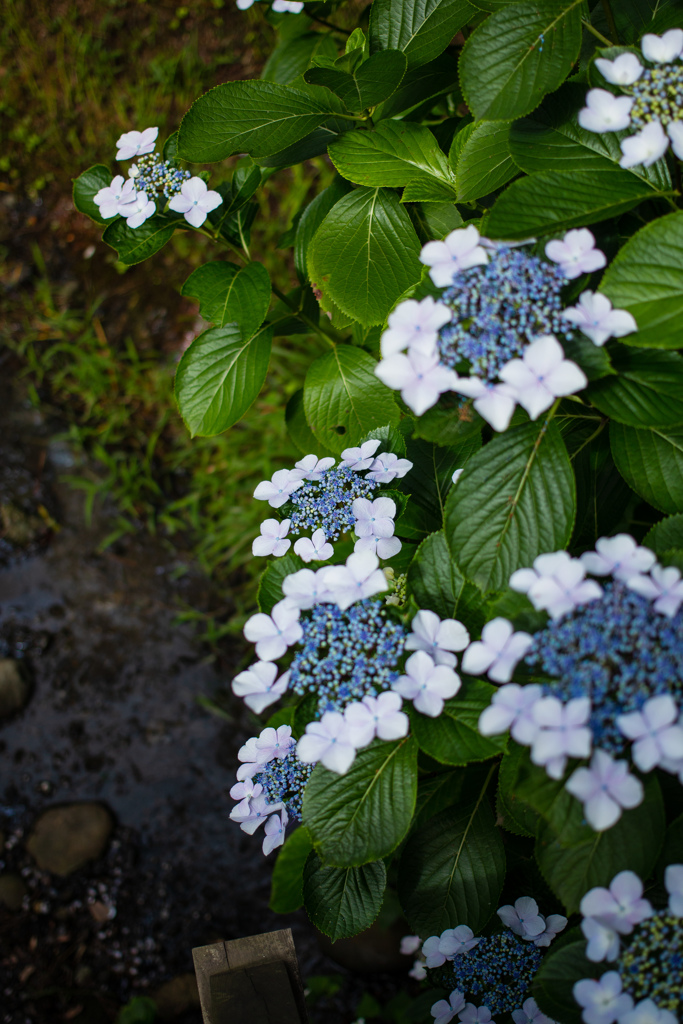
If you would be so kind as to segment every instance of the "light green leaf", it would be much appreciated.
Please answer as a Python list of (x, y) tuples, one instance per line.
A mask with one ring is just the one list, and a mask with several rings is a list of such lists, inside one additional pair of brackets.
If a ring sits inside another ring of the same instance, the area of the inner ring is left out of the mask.
[(617, 308), (627, 309), (635, 317), (639, 331), (622, 339), (624, 343), (646, 348), (681, 348), (680, 324), (683, 313), (683, 213), (674, 213), (658, 219), (647, 225), (630, 238), (607, 269), (601, 283), (601, 289)]
[(181, 288), (181, 295), (195, 297), (200, 301), (200, 315), (220, 328), (230, 322), (238, 323), (244, 338), (250, 338), (261, 325), (268, 311), (271, 294), (271, 287), (268, 273), (262, 264), (254, 261), (241, 268), (225, 261), (212, 261), (196, 269)]
[(421, 935), (440, 934), (444, 929), (466, 924), (477, 934), (495, 911), (504, 881), (506, 862), (502, 839), (489, 805), (483, 792), (475, 803), (456, 805), (433, 817), (409, 839), (403, 851), (399, 865), (398, 891), (401, 904), (412, 929)]
[(442, 618), (459, 618), (470, 629), (483, 624), (484, 616), (483, 607), (484, 599), (477, 587), (466, 581), (451, 556), (443, 531), (429, 535), (420, 545), (408, 571), (408, 586), (419, 608), (432, 610)]
[(371, 50), (375, 52), (380, 50), (397, 49), (406, 53), (410, 69), (426, 64), (441, 54), (453, 37), (477, 12), (467, 0), (374, 0), (370, 13), (369, 37)]
[(105, 242), (117, 251), (120, 262), (129, 265), (140, 263), (160, 250), (170, 239), (176, 227), (186, 223), (183, 216), (175, 213), (156, 213), (136, 229), (131, 229), (123, 218), (118, 218), (109, 224), (102, 237)]
[(294, 247), (294, 257), (296, 270), (301, 280), (307, 280), (306, 260), (309, 246), (316, 232), (334, 205), (351, 190), (351, 186), (344, 178), (336, 176), (331, 185), (319, 193), (305, 208), (297, 225)]
[(490, 194), (505, 184), (519, 172), (509, 153), (508, 138), (510, 127), (508, 122), (485, 122), (472, 126), (458, 155), (456, 173), (458, 202), (468, 202)]
[(683, 512), (683, 428), (638, 429), (612, 421), (610, 425), (610, 444), (615, 463), (619, 471), (631, 488), (653, 506), (663, 512), (670, 513)]
[(497, 756), (506, 749), (507, 735), (486, 738), (478, 732), (478, 721), (482, 712), (491, 702), (495, 687), (484, 681), (473, 679), (465, 679), (456, 697), (446, 701), (443, 712), (437, 718), (431, 718), (414, 711), (410, 712), (411, 730), (420, 748), (427, 754), (442, 763), (455, 766), (463, 766), (473, 762), (484, 761)]
[(611, 376), (594, 383), (587, 392), (592, 403), (602, 412), (621, 423), (636, 427), (667, 427), (683, 424), (683, 358), (674, 352), (622, 348), (613, 358), (613, 364), (619, 376)]
[(422, 267), (418, 257), (420, 244), (406, 211), (401, 207), (395, 194), (385, 189), (358, 188), (340, 200), (331, 210), (316, 233), (309, 249), (308, 261), (309, 279), (345, 313), (367, 326), (383, 323), (398, 298), (419, 279)]
[(361, 865), (387, 856), (397, 847), (409, 829), (415, 807), (417, 787), (417, 746), (411, 737), (391, 742), (373, 741), (370, 746), (359, 751), (353, 764), (347, 773), (341, 776), (324, 768), (322, 764), (317, 765), (306, 786), (303, 807), (303, 819), (317, 851), (325, 863), (340, 866)]
[(198, 336), (184, 354), (179, 364), (175, 381), (175, 394), (181, 415), (192, 436), (213, 436), (225, 430), (239, 420), (256, 398), (264, 382), (268, 368), (272, 341), (272, 329), (266, 328), (249, 340), (244, 340), (238, 325), (230, 324), (221, 328), (211, 328)]
[(460, 77), (465, 98), (476, 120), (508, 120), (525, 115), (534, 109), (546, 94), (557, 89), (569, 73), (579, 54), (582, 37), (581, 16), (586, 0), (537, 0), (532, 3), (517, 3), (496, 12), (475, 30), (464, 45), (460, 60)]
[(303, 877), (304, 867), (313, 847), (307, 830), (300, 826), (288, 838), (277, 856), (271, 880), (271, 894), (269, 904), (270, 909), (279, 914), (295, 912), (303, 903)]
[(332, 112), (305, 93), (277, 83), (253, 80), (230, 82), (216, 87), (195, 101), (181, 122), (178, 142), (179, 154), (184, 159), (199, 163), (206, 163), (221, 160), (233, 154), (246, 152), (255, 157), (266, 157), (279, 152), (301, 140), (331, 116)]
[(373, 131), (356, 131), (348, 132), (329, 148), (330, 158), (342, 175), (352, 181), (362, 185), (400, 187), (421, 182), (429, 184), (444, 183), (448, 186), (445, 199), (455, 196), (454, 180), (445, 157), (429, 128), (410, 122), (384, 121)]
[(386, 885), (386, 869), (382, 861), (357, 867), (339, 868), (322, 864), (313, 851), (309, 856), (304, 869), (303, 891), (305, 908), (313, 924), (335, 942), (340, 939), (350, 937), (370, 927), (380, 911)]
[(469, 460), (447, 503), (445, 531), (452, 555), (465, 575), (485, 590), (503, 588), (515, 569), (530, 566), (537, 555), (564, 548), (570, 537), (575, 511), (575, 482), (566, 449), (556, 425), (537, 422), (513, 427), (495, 437)]
[(339, 454), (346, 448), (357, 444), (360, 438), (374, 428), (388, 424), (396, 427), (401, 416), (392, 394), (383, 386), (374, 373), (375, 362), (369, 354), (355, 347), (339, 345), (330, 352), (314, 361), (308, 369), (304, 386), (304, 408), (307, 421), (313, 432), (323, 445), (335, 454)]
[(93, 197), (102, 189), (110, 186), (113, 176), (109, 168), (104, 165), (95, 165), (82, 172), (73, 182), (73, 199), (76, 209), (87, 216), (96, 223), (101, 225), (110, 223), (113, 218), (104, 219), (101, 214), (100, 209), (94, 202)]
[[(651, 186), (636, 176), (625, 174), (620, 168), (610, 171), (543, 171), (513, 182), (498, 198), (483, 222), (482, 230), (491, 237), (512, 239), (553, 233), (591, 224), (618, 216), (653, 195)], [(614, 301), (615, 306), (623, 305)]]

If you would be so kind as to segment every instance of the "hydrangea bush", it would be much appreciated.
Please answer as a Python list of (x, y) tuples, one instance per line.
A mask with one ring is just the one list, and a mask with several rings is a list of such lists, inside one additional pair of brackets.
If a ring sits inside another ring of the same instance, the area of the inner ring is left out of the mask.
[[(264, 565), (257, 603), (243, 630), (255, 656), (232, 684), (260, 722), (238, 753), (231, 819), (274, 857), (272, 908), (285, 913), (303, 905), (316, 926), (336, 941), (370, 927), (392, 889), (413, 932), (401, 948), (419, 956), (410, 975), (433, 992), (431, 1017), (439, 1023), (670, 1024), (683, 1021), (683, 416), (683, 188), (683, 8), (675, 0), (375, 0), (368, 6), (274, 0), (240, 16), (268, 19), (278, 39), (260, 79), (225, 83), (198, 98), (171, 137), (161, 142), (156, 127), (134, 126), (110, 149), (117, 166), (96, 165), (75, 179), (74, 204), (99, 224), (124, 265), (153, 257), (177, 231), (194, 232), (208, 259), (180, 286), (208, 324), (181, 357), (176, 376), (177, 407), (191, 435), (214, 436), (247, 415), (267, 376), (274, 337), (311, 355), (307, 373), (281, 412), (301, 457), (243, 498), (263, 503), (264, 519), (251, 551)], [(287, 168), (318, 157), (337, 171), (330, 185), (306, 201), (278, 241), (281, 263), (296, 275), (297, 286), (282, 292), (252, 253), (260, 187)]]

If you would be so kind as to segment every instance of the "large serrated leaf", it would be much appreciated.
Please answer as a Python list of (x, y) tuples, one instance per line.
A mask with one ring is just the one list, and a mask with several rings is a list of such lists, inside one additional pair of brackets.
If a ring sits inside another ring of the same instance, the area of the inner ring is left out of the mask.
[(536, 422), (515, 427), (496, 437), (470, 459), (447, 502), (445, 532), (452, 555), (463, 573), (486, 591), (505, 587), (513, 570), (531, 565), (536, 555), (564, 548), (570, 536), (575, 514), (575, 483), (566, 448), (556, 425)]
[(329, 156), (339, 172), (346, 178), (358, 184), (373, 186), (404, 187), (409, 184), (437, 185), (446, 186), (446, 198), (455, 196), (455, 184), (445, 156), (428, 128), (411, 122), (384, 121), (374, 131), (354, 131), (345, 133), (338, 141), (329, 147)]
[(415, 806), (417, 787), (417, 746), (411, 737), (391, 742), (374, 740), (370, 746), (359, 751), (353, 764), (345, 776), (340, 776), (318, 764), (306, 786), (303, 808), (303, 820), (311, 835), (315, 847), (325, 863), (341, 866), (359, 865), (385, 857), (397, 847), (409, 829)]
[(517, 175), (518, 170), (510, 155), (508, 140), (510, 127), (508, 122), (486, 122), (473, 126), (461, 147), (457, 148), (457, 164), (456, 168), (457, 196), (459, 202), (468, 202), (485, 196), (497, 190)]
[(388, 49), (398, 49), (406, 53), (410, 69), (426, 64), (441, 54), (452, 38), (477, 12), (467, 0), (374, 0), (370, 13), (369, 33), (371, 50), (375, 52)]
[(98, 164), (90, 167), (79, 175), (73, 182), (73, 198), (76, 209), (85, 214), (96, 223), (102, 225), (110, 223), (113, 218), (104, 219), (101, 214), (100, 209), (93, 201), (94, 196), (103, 188), (109, 187), (113, 177), (110, 170), (107, 166)]
[(533, 981), (532, 994), (542, 1011), (556, 1021), (561, 1021), (565, 1024), (583, 1024), (582, 1012), (573, 995), (573, 985), (584, 978), (597, 978), (606, 970), (612, 970), (614, 965), (588, 961), (585, 955), (586, 940), (577, 927), (561, 938), (545, 956)]
[(620, 473), (633, 490), (660, 511), (668, 513), (683, 512), (683, 427), (671, 428), (639, 429), (612, 421), (610, 425), (610, 444), (615, 463)]
[(484, 622), (483, 595), (473, 584), (467, 582), (452, 558), (443, 530), (429, 536), (420, 544), (408, 571), (408, 586), (420, 608), (434, 611), (442, 618), (459, 618), (472, 631)]
[(495, 689), (489, 682), (467, 679), (456, 696), (446, 702), (443, 711), (437, 718), (430, 718), (414, 711), (410, 715), (412, 732), (422, 750), (439, 762), (455, 766), (463, 766), (473, 762), (484, 761), (503, 753), (507, 743), (507, 735), (486, 738), (478, 732), (478, 721), (481, 713), (490, 703)]
[(313, 924), (334, 941), (353, 936), (369, 927), (378, 915), (382, 904), (386, 885), (386, 869), (382, 861), (356, 867), (340, 868), (322, 864), (314, 851), (309, 856), (304, 869), (303, 888), (304, 906)]
[(312, 850), (311, 839), (306, 829), (299, 826), (287, 839), (279, 853), (272, 873), (269, 907), (276, 913), (290, 913), (296, 911), (303, 904), (303, 875), (305, 864)]
[(593, 383), (587, 393), (591, 401), (600, 411), (621, 423), (636, 427), (669, 427), (683, 424), (683, 358), (674, 352), (623, 348), (613, 359), (613, 364), (619, 375), (610, 376)]
[(241, 268), (225, 261), (212, 261), (197, 268), (183, 284), (180, 294), (197, 298), (200, 304), (200, 315), (220, 328), (230, 322), (238, 323), (243, 337), (251, 337), (261, 325), (267, 313), (271, 295), (271, 287), (268, 272), (262, 264), (254, 261)]
[(477, 120), (508, 120), (525, 115), (534, 109), (546, 94), (558, 88), (569, 73), (579, 54), (582, 39), (581, 18), (586, 0), (536, 0), (536, 2), (517, 3), (498, 11), (480, 25), (467, 41), (460, 59), (461, 85), (468, 105)]
[(103, 235), (103, 241), (116, 250), (120, 261), (128, 265), (133, 265), (143, 261), (156, 253), (169, 241), (176, 227), (186, 223), (183, 216), (175, 213), (156, 213), (136, 229), (131, 229), (122, 217), (110, 222)]

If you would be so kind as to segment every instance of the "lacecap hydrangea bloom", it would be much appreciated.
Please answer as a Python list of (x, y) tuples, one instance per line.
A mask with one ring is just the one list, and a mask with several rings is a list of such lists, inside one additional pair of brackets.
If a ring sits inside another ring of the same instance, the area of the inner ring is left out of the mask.
[(533, 243), (496, 242), (481, 236), (473, 224), (423, 246), (420, 258), (429, 267), (431, 280), (442, 291), (438, 299), (405, 300), (391, 314), (381, 340), (382, 359), (374, 371), (387, 386), (401, 392), (402, 399), (418, 417), (435, 404), (443, 393), (451, 390), (472, 399), (475, 410), (499, 432), (507, 429), (517, 403), (535, 420), (558, 399), (584, 389), (588, 379), (579, 366), (565, 357), (562, 342), (582, 334), (600, 346), (610, 337), (621, 337), (638, 329), (634, 319), (627, 311), (613, 309), (606, 296), (586, 289), (575, 306), (566, 306), (561, 293), (571, 280), (605, 267), (607, 260), (588, 229), (574, 229), (546, 244), (542, 255), (536, 252)]
[(599, 887), (590, 890), (581, 900), (582, 930), (587, 940), (586, 957), (595, 962), (611, 962), (615, 966), (597, 978), (588, 978), (578, 981), (573, 988), (574, 997), (582, 1009), (582, 1018), (588, 1024), (676, 1024), (683, 1020), (683, 864), (672, 864), (665, 869), (664, 881), (668, 896), (667, 905), (657, 909), (643, 896), (643, 885), (639, 877), (631, 871), (621, 871), (607, 888)]
[[(614, 826), (624, 809), (636, 806), (643, 800), (643, 785), (631, 768), (647, 773), (657, 766), (683, 779), (683, 582), (679, 569), (659, 565), (653, 552), (625, 534), (598, 540), (595, 550), (576, 558), (563, 551), (539, 556), (532, 567), (514, 572), (509, 586), (526, 595), (536, 609), (548, 613), (548, 623), (533, 635), (515, 631), (508, 620), (498, 617), (485, 625), (480, 640), (473, 642), (463, 654), (462, 671), (473, 674), (486, 673), (493, 682), (503, 684), (479, 718), (479, 731), (488, 736), (509, 730), (515, 741), (531, 748), (531, 760), (555, 779), (563, 778), (570, 757), (588, 762), (572, 771), (564, 787), (582, 802), (586, 820), (597, 832)], [(521, 662), (523, 685), (510, 681)]]
[[(304, 6), (303, 0), (273, 0), (272, 9), (275, 13), (291, 13), (298, 14), (303, 10)], [(236, 0), (236, 5), (239, 10), (247, 10), (253, 6), (255, 0)]]
[(621, 140), (622, 157), (619, 164), (625, 168), (641, 165), (648, 166), (663, 157), (670, 144), (677, 158), (683, 158), (683, 29), (674, 28), (661, 35), (647, 34), (641, 39), (640, 54), (625, 51), (614, 59), (596, 58), (595, 66), (611, 89), (597, 88), (590, 90), (586, 97), (586, 107), (579, 112), (579, 123), (585, 130), (601, 133), (631, 129), (631, 133)]
[[(442, 712), (445, 700), (455, 696), (460, 687), (456, 654), (467, 646), (470, 637), (463, 624), (453, 619), (442, 620), (432, 611), (418, 611), (408, 631), (397, 611), (382, 596), (390, 586), (374, 552), (352, 553), (344, 565), (324, 566), (315, 571), (307, 568), (286, 576), (282, 584), (283, 599), (269, 612), (253, 615), (244, 626), (245, 637), (254, 644), (259, 661), (233, 679), (233, 691), (258, 714), (287, 693), (311, 698), (312, 718), (296, 748), (302, 762), (320, 762), (333, 772), (346, 773), (359, 750), (375, 740), (395, 740), (408, 734), (409, 720), (402, 708), (403, 699), (411, 700), (417, 711), (434, 718)], [(287, 656), (287, 669), (280, 675), (275, 660)]]
[(511, 1014), (515, 1024), (554, 1024), (540, 1010), (529, 993), (534, 978), (553, 939), (566, 927), (567, 918), (557, 914), (546, 916), (540, 914), (537, 902), (532, 897), (520, 897), (514, 904), (501, 907), (497, 912), (504, 929), (477, 938), (466, 924), (445, 930), (440, 936), (431, 936), (423, 943), (422, 952), (430, 980), (451, 991), (448, 1001), (441, 1000), (432, 1005), (431, 1012), (437, 1024), (447, 1024), (456, 1017), (465, 1024), (486, 1024), (498, 1014)]
[(383, 559), (391, 558), (401, 550), (401, 542), (394, 534), (397, 509), (394, 499), (381, 495), (381, 486), (403, 477), (412, 469), (412, 463), (391, 453), (377, 453), (381, 441), (372, 438), (357, 447), (344, 449), (338, 466), (332, 457), (319, 458), (313, 454), (305, 455), (293, 468), (275, 471), (270, 481), (263, 481), (255, 489), (254, 498), (268, 502), (272, 508), (281, 509), (286, 518), (279, 522), (270, 518), (261, 525), (261, 536), (254, 541), (252, 551), (254, 555), (284, 556), (291, 544), (291, 537), (310, 531), (312, 536), (299, 536), (292, 550), (305, 562), (330, 560), (334, 553), (333, 543), (343, 534), (353, 532), (356, 536), (354, 551), (371, 552)]
[(120, 175), (114, 177), (110, 185), (99, 190), (92, 199), (105, 220), (121, 215), (126, 221), (129, 228), (136, 229), (157, 212), (161, 212), (168, 202), (168, 209), (184, 214), (186, 221), (196, 228), (201, 227), (209, 213), (223, 202), (219, 192), (209, 190), (203, 178), (191, 176), (189, 171), (179, 168), (174, 160), (166, 160), (154, 151), (159, 129), (155, 127), (139, 131), (132, 131), (122, 134), (118, 140), (116, 159), (120, 161), (136, 160), (129, 167), (127, 181)]

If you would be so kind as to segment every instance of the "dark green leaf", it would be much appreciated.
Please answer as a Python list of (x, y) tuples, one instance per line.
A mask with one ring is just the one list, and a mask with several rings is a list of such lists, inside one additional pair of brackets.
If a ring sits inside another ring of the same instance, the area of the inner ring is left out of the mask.
[(272, 329), (266, 328), (250, 340), (244, 340), (238, 325), (230, 324), (221, 328), (211, 328), (197, 337), (183, 355), (176, 374), (175, 393), (181, 415), (192, 436), (213, 436), (227, 429), (239, 420), (256, 398), (264, 382), (268, 368), (272, 341)]
[(683, 213), (674, 213), (656, 220), (638, 231), (623, 247), (607, 269), (601, 283), (601, 289), (617, 308), (627, 309), (636, 319), (639, 331), (623, 339), (624, 343), (646, 348), (677, 348), (681, 347), (680, 324), (683, 313)]
[(513, 427), (496, 437), (470, 459), (447, 502), (445, 531), (452, 555), (464, 573), (485, 590), (503, 588), (516, 568), (531, 566), (536, 555), (564, 548), (570, 536), (575, 514), (575, 483), (565, 446), (556, 425), (537, 422)]
[(443, 713), (435, 718), (430, 718), (412, 710), (410, 715), (412, 732), (421, 749), (436, 760), (442, 763), (457, 766), (463, 766), (472, 762), (488, 760), (504, 751), (507, 741), (506, 735), (487, 738), (480, 735), (477, 727), (481, 712), (490, 704), (495, 688), (489, 683), (480, 680), (466, 679), (457, 695), (446, 702)]
[(587, 960), (585, 955), (586, 941), (578, 928), (567, 935), (565, 944), (558, 943), (551, 948), (544, 958), (533, 982), (532, 993), (542, 1011), (553, 1019), (568, 1024), (582, 1024), (582, 1011), (573, 996), (573, 987), (576, 982), (586, 978), (598, 978), (606, 969), (613, 970), (613, 964), (598, 964)]
[[(483, 232), (495, 238), (525, 238), (541, 234), (549, 234), (591, 224), (614, 217), (631, 209), (653, 194), (651, 186), (636, 176), (627, 174), (617, 168), (611, 171), (543, 171), (513, 182), (498, 198), (483, 222)], [(613, 301), (614, 305), (626, 308), (623, 303)]]
[(636, 427), (667, 427), (683, 424), (683, 358), (674, 352), (622, 348), (612, 361), (619, 376), (612, 376), (593, 384), (587, 393), (591, 401), (601, 412), (622, 423)]
[(315, 67), (306, 72), (305, 79), (309, 83), (323, 86), (336, 93), (349, 110), (362, 111), (374, 107), (391, 96), (399, 86), (407, 68), (407, 57), (399, 50), (387, 49), (374, 54), (366, 61), (360, 64), (352, 74), (335, 67)]
[(270, 909), (279, 914), (292, 913), (301, 907), (303, 900), (303, 877), (304, 867), (313, 847), (307, 830), (299, 826), (288, 838), (277, 856), (271, 880), (271, 894), (269, 904)]
[(274, 606), (283, 599), (282, 584), (285, 577), (305, 567), (305, 563), (295, 554), (291, 551), (270, 563), (263, 573), (260, 579), (257, 599), (259, 610), (269, 615)]
[(266, 157), (279, 152), (301, 140), (331, 116), (331, 112), (307, 94), (278, 83), (253, 80), (231, 82), (215, 87), (196, 101), (182, 120), (179, 132), (178, 148), (181, 158), (199, 163), (206, 163), (221, 160), (235, 153), (247, 152), (254, 157)]
[(304, 387), (304, 408), (307, 421), (316, 437), (333, 453), (339, 454), (346, 448), (357, 444), (362, 437), (374, 428), (388, 424), (396, 427), (401, 416), (391, 392), (382, 385), (374, 374), (375, 360), (363, 350), (345, 345), (338, 345), (330, 352), (314, 361), (308, 369)]
[(313, 851), (309, 856), (304, 869), (303, 891), (305, 908), (314, 926), (334, 941), (352, 936), (370, 927), (380, 911), (386, 884), (386, 869), (382, 861), (357, 867), (341, 868), (323, 865)]
[(109, 168), (104, 165), (94, 165), (79, 175), (73, 182), (73, 199), (76, 209), (85, 214), (97, 224), (106, 224), (111, 222), (112, 218), (106, 219), (102, 217), (99, 207), (94, 203), (93, 198), (102, 188), (109, 187), (113, 177)]
[(263, 80), (288, 85), (304, 74), (314, 59), (324, 57), (334, 60), (337, 56), (337, 48), (331, 34), (324, 32), (305, 32), (300, 35), (285, 39), (276, 46), (267, 61), (261, 76)]
[(664, 519), (651, 528), (645, 537), (643, 543), (649, 547), (660, 557), (670, 550), (683, 548), (683, 514), (675, 514)]
[(119, 260), (128, 265), (140, 263), (161, 249), (170, 239), (176, 227), (186, 223), (183, 216), (175, 213), (156, 213), (136, 229), (129, 228), (127, 223), (122, 217), (110, 223), (103, 235), (103, 240), (117, 251)]
[(351, 190), (351, 186), (344, 178), (336, 176), (331, 185), (318, 194), (304, 210), (298, 223), (296, 231), (294, 247), (294, 257), (296, 270), (301, 280), (305, 280), (307, 276), (306, 260), (309, 246), (316, 232), (334, 205)]
[(477, 125), (473, 125), (458, 153), (456, 173), (458, 202), (468, 202), (490, 194), (505, 184), (517, 175), (518, 171), (510, 155), (508, 140), (510, 127), (508, 122), (486, 122)]
[(413, 496), (401, 526), (401, 535), (409, 539), (421, 539), (430, 533), (442, 528), (447, 497), (454, 486), (452, 478), (455, 470), (464, 467), (481, 446), (481, 436), (477, 433), (466, 436), (456, 443), (447, 447), (412, 437), (408, 439), (407, 446), (408, 457), (413, 463), (413, 468), (400, 484), (401, 489)]
[(563, 339), (562, 344), (566, 358), (575, 362), (583, 369), (589, 381), (597, 380), (615, 374), (608, 352), (605, 348), (596, 346), (586, 337), (578, 334), (573, 337)]
[(415, 816), (413, 829), (420, 829), (428, 820), (454, 804), (460, 801), (463, 788), (469, 777), (467, 771), (460, 769), (443, 771), (437, 775), (423, 778), (419, 781)]
[(182, 286), (181, 295), (196, 297), (200, 303), (200, 315), (220, 328), (230, 322), (238, 324), (244, 338), (250, 338), (260, 326), (267, 313), (271, 295), (271, 287), (268, 273), (262, 264), (254, 261), (241, 268), (225, 261), (212, 261), (197, 268)]
[(476, 12), (472, 5), (466, 0), (376, 0), (371, 7), (369, 33), (371, 50), (375, 52), (380, 50), (397, 49), (406, 53), (410, 68), (426, 64), (441, 54), (455, 34), (466, 24)]
[(401, 207), (395, 194), (386, 189), (357, 188), (333, 207), (318, 230), (309, 249), (308, 262), (310, 280), (344, 312), (367, 326), (382, 323), (400, 296), (419, 279), (422, 267), (418, 257), (420, 244), (406, 211)]
[(294, 393), (287, 404), (285, 412), (285, 420), (288, 432), (297, 447), (302, 455), (315, 454), (319, 457), (327, 456), (332, 454), (315, 436), (308, 425), (305, 415), (303, 403), (304, 392), (302, 387)]
[(581, 19), (584, 0), (537, 0), (533, 3), (517, 3), (498, 11), (480, 25), (467, 41), (460, 59), (461, 82), (466, 101), (476, 119), (507, 120), (527, 114), (535, 108), (546, 94), (557, 89), (569, 73), (579, 54), (582, 36)]
[(311, 835), (315, 848), (326, 863), (340, 866), (359, 865), (385, 857), (397, 847), (409, 829), (415, 806), (417, 786), (417, 746), (411, 737), (391, 742), (373, 741), (370, 746), (359, 751), (349, 771), (343, 777), (317, 764), (304, 791), (303, 820)]
[(440, 95), (454, 93), (459, 94), (457, 68), (457, 62), (450, 56), (444, 54), (429, 63), (419, 67), (409, 68), (397, 91), (377, 109), (373, 117), (374, 121), (393, 117), (400, 113), (405, 115), (415, 108), (428, 101), (433, 101)]
[(451, 556), (443, 531), (439, 531), (426, 538), (420, 545), (408, 571), (408, 586), (420, 608), (432, 610), (442, 618), (459, 618), (472, 631), (483, 624), (483, 596), (477, 587), (465, 580)]
[[(481, 433), (483, 421), (473, 409), (471, 402), (451, 393), (442, 394), (440, 401), (417, 420), (415, 431), (416, 437), (444, 445), (456, 445), (466, 437)], [(444, 237), (437, 234), (435, 237)]]
[(528, 759), (528, 753), (525, 749), (510, 739), (507, 751), (500, 764), (496, 806), (498, 818), (503, 827), (516, 834), (528, 837), (535, 836), (538, 817), (536, 811), (523, 801), (519, 799), (515, 790), (520, 761)]
[(683, 428), (655, 429), (639, 429), (612, 422), (610, 426), (610, 440), (613, 457), (619, 471), (632, 489), (657, 509), (667, 513), (683, 512)]
[(491, 810), (482, 793), (478, 802), (451, 807), (432, 818), (409, 839), (403, 851), (399, 865), (398, 891), (401, 904), (412, 929), (422, 935), (440, 934), (444, 929), (466, 924), (477, 933), (495, 911), (504, 880), (506, 863), (502, 839)]

